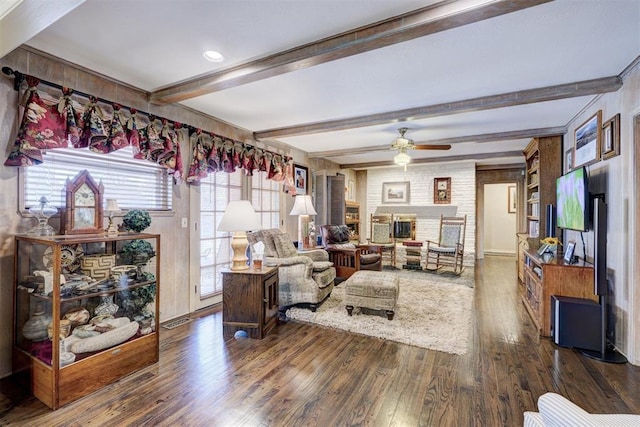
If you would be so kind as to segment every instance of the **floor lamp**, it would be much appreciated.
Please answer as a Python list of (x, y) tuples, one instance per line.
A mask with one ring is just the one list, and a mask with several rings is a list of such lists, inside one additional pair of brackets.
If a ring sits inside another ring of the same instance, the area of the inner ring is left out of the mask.
[(307, 195), (299, 195), (295, 197), (295, 203), (289, 215), (298, 215), (298, 250), (307, 249), (315, 247), (315, 242), (311, 242), (309, 237), (310, 233), (310, 215), (317, 215), (312, 202), (311, 196)]
[(229, 202), (217, 229), (220, 231), (233, 232), (233, 236), (231, 242), (231, 246), (233, 250), (233, 254), (231, 270), (236, 271), (247, 270), (249, 267), (247, 262), (248, 260), (246, 254), (248, 243), (246, 231), (262, 229), (259, 217), (248, 200), (242, 200)]

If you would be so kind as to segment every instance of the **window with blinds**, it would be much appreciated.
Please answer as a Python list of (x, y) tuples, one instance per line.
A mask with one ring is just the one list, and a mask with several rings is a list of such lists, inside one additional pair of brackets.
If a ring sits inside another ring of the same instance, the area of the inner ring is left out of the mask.
[(274, 228), (279, 228), (280, 224), (280, 195), (282, 191), (281, 187), (283, 183), (267, 179), (267, 172), (255, 172), (251, 180), (251, 201), (254, 208), (261, 217), (261, 222), (263, 229)]
[(21, 173), (24, 191), (20, 207), (22, 211), (38, 204), (41, 197), (46, 196), (52, 205), (62, 208), (65, 204), (64, 188), (67, 179), (73, 179), (80, 171), (87, 169), (96, 183), (102, 182), (104, 189), (104, 200), (111, 198), (117, 199), (119, 207), (123, 209), (143, 209), (151, 211), (170, 211), (172, 207), (172, 179), (163, 167), (145, 160), (133, 159), (132, 147), (127, 147), (108, 154), (96, 154), (87, 149), (62, 149), (48, 150), (43, 156), (45, 161), (39, 165), (22, 168)]

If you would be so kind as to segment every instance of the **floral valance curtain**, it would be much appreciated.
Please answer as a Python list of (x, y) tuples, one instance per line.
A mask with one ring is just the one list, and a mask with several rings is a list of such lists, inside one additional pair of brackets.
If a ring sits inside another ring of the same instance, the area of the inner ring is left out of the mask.
[[(149, 120), (141, 120), (136, 110), (111, 103), (112, 113), (105, 112), (102, 105), (110, 103), (87, 94), (89, 102), (83, 106), (72, 100), (73, 90), (62, 87), (62, 97), (51, 105), (44, 102), (38, 93), (39, 78), (25, 75), (28, 86), (22, 104), (25, 108), (20, 128), (10, 153), (4, 164), (8, 166), (28, 166), (41, 164), (43, 160), (42, 150), (61, 148), (86, 148), (98, 153), (106, 154), (128, 146), (133, 146), (134, 158), (155, 162), (166, 168), (177, 184), (183, 180), (183, 165), (179, 142), (183, 135), (182, 129), (186, 127), (191, 131), (190, 143), (193, 148), (193, 156), (186, 181), (193, 184), (214, 171), (230, 173), (242, 168), (247, 175), (252, 175), (255, 170), (267, 172), (268, 179), (283, 181), (286, 187), (293, 188), (292, 158), (213, 134), (178, 123), (170, 123), (166, 118), (159, 119), (147, 113), (143, 113)], [(51, 86), (60, 87), (48, 82)]]
[(88, 148), (92, 151), (104, 154), (132, 145), (135, 158), (148, 160), (159, 164), (166, 168), (176, 183), (183, 180), (183, 167), (177, 130), (182, 126), (178, 123), (169, 124), (166, 119), (160, 121), (150, 115), (148, 124), (140, 125), (135, 109), (129, 110), (131, 114), (125, 114), (118, 104), (112, 104), (113, 112), (110, 116), (101, 108), (95, 97), (90, 97), (88, 105), (77, 107), (71, 98), (73, 91), (67, 88), (62, 88), (63, 94), (59, 101), (51, 105), (46, 104), (39, 95), (37, 90), (40, 80), (32, 76), (25, 76), (28, 87), (25, 93), (25, 109), (20, 128), (9, 156), (5, 162), (5, 166), (29, 166), (43, 163), (42, 150), (61, 148)]
[(292, 158), (276, 153), (226, 138), (210, 134), (198, 129), (191, 134), (190, 141), (193, 148), (193, 155), (186, 182), (195, 182), (205, 177), (210, 173), (219, 171), (232, 173), (239, 169), (243, 169), (247, 175), (252, 175), (254, 170), (267, 172), (267, 178), (276, 181), (284, 181), (284, 185), (295, 193), (293, 186)]

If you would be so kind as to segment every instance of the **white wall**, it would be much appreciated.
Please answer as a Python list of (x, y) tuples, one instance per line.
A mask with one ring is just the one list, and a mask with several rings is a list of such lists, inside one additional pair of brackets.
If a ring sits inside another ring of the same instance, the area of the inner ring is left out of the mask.
[[(634, 271), (634, 259), (638, 256), (638, 249), (634, 247), (635, 236), (640, 230), (634, 230), (638, 212), (638, 189), (634, 188), (638, 165), (638, 159), (634, 159), (633, 140), (633, 116), (640, 113), (640, 62), (636, 62), (635, 66), (623, 77), (623, 87), (615, 93), (605, 94), (588, 106), (570, 122), (564, 139), (565, 151), (573, 146), (575, 129), (601, 109), (603, 122), (617, 114), (621, 113), (621, 155), (588, 166), (589, 188), (590, 193), (605, 193), (608, 207), (607, 236), (607, 276), (612, 294), (611, 303), (615, 321), (615, 345), (633, 364), (640, 365), (640, 295), (638, 271)], [(570, 231), (565, 233), (565, 241), (576, 241), (576, 253), (581, 256), (583, 249), (580, 233)], [(594, 246), (593, 232), (585, 232), (584, 236), (587, 259), (592, 259)]]
[[(467, 215), (467, 221), (465, 243), (465, 265), (474, 265), (475, 253), (476, 202), (475, 197), (475, 162), (466, 161), (446, 163), (408, 165), (406, 173), (402, 167), (397, 166), (373, 169), (369, 169), (367, 175), (367, 210), (363, 226), (367, 236), (369, 232), (369, 217), (382, 203), (382, 182), (398, 182), (409, 181), (410, 185), (409, 206), (443, 206), (433, 204), (433, 192), (434, 178), (451, 177), (451, 206), (456, 206), (456, 216)], [(437, 240), (439, 235), (439, 218), (424, 218), (418, 217), (416, 223), (416, 240)], [(403, 204), (399, 204), (398, 209), (401, 213)]]
[(516, 255), (516, 240), (515, 240), (517, 216), (515, 212), (510, 214), (508, 211), (508, 186), (516, 186), (516, 183), (508, 184), (486, 184), (484, 187), (484, 195), (485, 199), (484, 208), (484, 249), (486, 254), (501, 254)]

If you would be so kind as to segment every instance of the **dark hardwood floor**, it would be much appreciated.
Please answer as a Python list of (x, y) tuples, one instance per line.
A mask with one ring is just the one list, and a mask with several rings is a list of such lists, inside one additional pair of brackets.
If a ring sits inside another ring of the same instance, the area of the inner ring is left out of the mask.
[[(380, 426), (522, 426), (523, 411), (536, 409), (537, 397), (547, 391), (559, 392), (587, 410), (596, 413), (619, 412), (640, 413), (640, 367), (602, 363), (589, 359), (570, 349), (556, 347), (549, 339), (538, 337), (518, 295), (514, 257), (490, 257), (476, 266), (475, 309), (473, 327), (468, 354), (461, 356), (432, 351), (294, 322), (283, 324), (263, 340), (222, 340), (221, 312), (206, 315), (173, 330), (161, 330), (160, 362), (56, 411), (51, 411), (9, 378), (0, 381), (0, 425), (62, 426)], [(100, 372), (86, 372), (90, 377)]]

